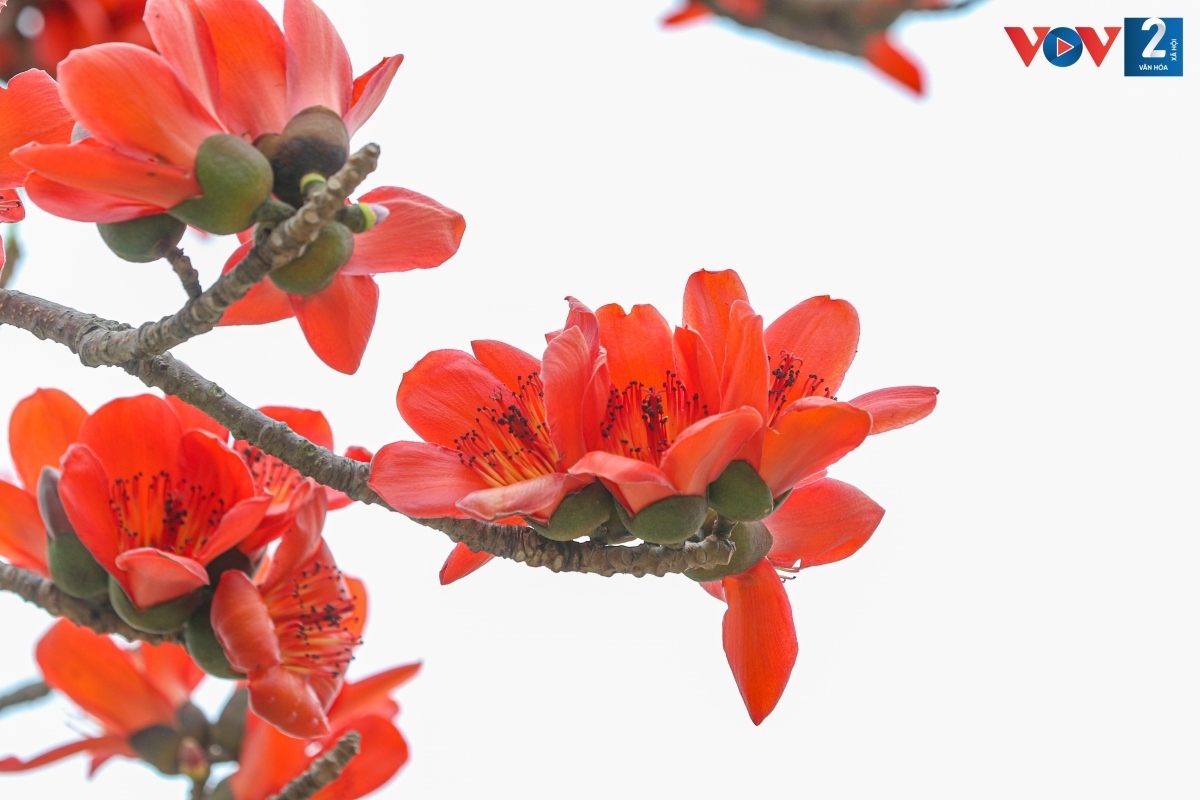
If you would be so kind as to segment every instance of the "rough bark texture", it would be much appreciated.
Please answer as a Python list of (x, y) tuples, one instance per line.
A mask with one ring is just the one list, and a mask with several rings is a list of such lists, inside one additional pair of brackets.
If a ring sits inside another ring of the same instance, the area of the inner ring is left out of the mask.
[(282, 792), (268, 799), (270, 800), (308, 800), (323, 788), (337, 779), (348, 764), (360, 752), (361, 738), (358, 732), (350, 731), (342, 737), (333, 748), (312, 763), (308, 770), (289, 784)]
[(0, 696), (0, 711), (13, 707), (38, 700), (47, 696), (51, 690), (49, 686), (43, 682), (37, 681), (26, 685)]
[(62, 617), (102, 634), (117, 634), (131, 641), (141, 640), (154, 644), (165, 642), (182, 643), (182, 637), (179, 633), (163, 635), (151, 634), (136, 630), (123, 621), (110, 606), (92, 603), (66, 595), (50, 581), (30, 572), (5, 564), (0, 564), (0, 590), (6, 590), (45, 610), (53, 616)]

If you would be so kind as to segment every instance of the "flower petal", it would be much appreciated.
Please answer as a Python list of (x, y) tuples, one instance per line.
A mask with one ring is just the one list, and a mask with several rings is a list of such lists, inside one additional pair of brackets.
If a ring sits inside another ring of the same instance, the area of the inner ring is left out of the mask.
[(403, 59), (403, 55), (395, 55), (384, 59), (354, 81), (350, 110), (342, 117), (351, 136), (370, 118), (381, 103)]
[(546, 521), (566, 495), (581, 488), (586, 482), (581, 478), (563, 473), (552, 473), (509, 485), (478, 490), (457, 501), (457, 507), (471, 517), (488, 522), (515, 515), (531, 515), (542, 521)]
[[(218, 325), (222, 326), (266, 324), (295, 316), (289, 296), (269, 279), (265, 279), (254, 285), (246, 295), (225, 311)], [(249, 253), (253, 247), (253, 241), (247, 241), (239, 246), (230, 256), (222, 271), (223, 275), (233, 270)]]
[(47, 531), (39, 512), (37, 502), (33, 494), (5, 481), (0, 481), (0, 557), (14, 566), (32, 571), (44, 577), (50, 576), (47, 561)]
[(573, 475), (593, 475), (602, 479), (618, 501), (632, 514), (638, 513), (648, 506), (658, 501), (681, 493), (672, 483), (670, 478), (662, 469), (649, 463), (601, 451), (592, 450), (585, 455), (567, 471)]
[(698, 403), (710, 411), (721, 409), (721, 379), (712, 354), (706, 343), (697, 331), (684, 327), (676, 327), (673, 338), (675, 365), (680, 380), (690, 393), (698, 395)]
[(237, 570), (229, 570), (222, 574), (213, 598), (211, 609), (211, 621), (216, 636), (232, 666), (239, 671), (247, 672), (267, 669), (280, 663), (281, 656), (273, 622), (258, 589), (245, 574)]
[(768, 557), (774, 565), (785, 568), (799, 567), (804, 568), (834, 562), (848, 557), (862, 547), (876, 529), (884, 514), (884, 509), (855, 487), (832, 479), (822, 479), (796, 488), (784, 503), (765, 522), (773, 537), (773, 544)]
[(60, 92), (65, 106), (82, 126), (98, 141), (131, 153), (160, 158), (170, 164), (187, 169), (193, 166), (199, 146), (207, 137), (223, 132), (222, 127), (179, 79), (164, 58), (151, 50), (127, 43), (105, 43), (75, 51), (58, 65)]
[(0, 759), (0, 773), (12, 773), (32, 770), (58, 761), (81, 752), (103, 751), (113, 748), (127, 749), (128, 745), (125, 737), (116, 735), (103, 736), (88, 738), (62, 745), (26, 760), (11, 756)]
[(0, 189), (24, 186), (29, 169), (13, 161), (10, 155), (12, 150), (32, 142), (47, 144), (64, 144), (70, 142), (75, 120), (61, 103), (58, 84), (43, 70), (29, 70), (13, 77), (5, 88), (0, 88)]
[(726, 602), (726, 598), (723, 586), (722, 581), (718, 580), (712, 581), (700, 582), (700, 587), (711, 596), (722, 602)]
[(932, 387), (904, 386), (872, 391), (851, 400), (850, 404), (871, 414), (872, 419), (871, 434), (886, 432), (917, 422), (930, 414), (936, 406), (938, 390)]
[(476, 571), (494, 558), (493, 554), (484, 551), (476, 552), (472, 551), (462, 542), (456, 544), (439, 572), (439, 580), (442, 585), (448, 585)]
[(813, 473), (827, 467), (861, 444), (870, 429), (870, 415), (845, 403), (833, 403), (797, 413), (784, 414), (774, 428), (766, 432), (761, 465), (759, 472), (776, 497)]
[(495, 340), (476, 340), (471, 342), (472, 351), (476, 359), (497, 378), (513, 392), (519, 392), (523, 383), (532, 375), (542, 371), (542, 364), (537, 358), (511, 345)]
[(397, 187), (379, 187), (358, 198), (362, 202), (380, 204), (389, 210), (388, 218), (374, 228), (355, 237), (354, 252), (342, 272), (348, 275), (363, 275), (405, 271), (439, 266), (458, 251), (465, 228), (465, 221), (462, 215), (421, 194)]
[(117, 569), (124, 573), (115, 575), (137, 609), (142, 610), (183, 597), (210, 582), (205, 568), (195, 560), (151, 547), (143, 547), (124, 551), (117, 556), (115, 562)]
[(250, 707), (254, 712), (273, 725), (283, 733), (297, 738), (308, 739), (329, 734), (329, 725), (320, 700), (308, 681), (285, 667), (275, 666), (264, 671), (249, 674), (249, 689)]
[(358, 369), (375, 322), (379, 297), (379, 288), (370, 276), (356, 276), (339, 274), (328, 288), (309, 297), (289, 295), (292, 306), (307, 341), (314, 352), (321, 360), (334, 369), (345, 374), (354, 374)]
[(157, 51), (161, 54), (184, 84), (215, 119), (219, 116), (219, 83), (215, 48), (207, 25), (194, 0), (148, 0), (143, 18)]
[(18, 402), (11, 415), (8, 428), (9, 444), (14, 465), (22, 484), (31, 492), (35, 490), (43, 467), (48, 466), (57, 468), (69, 445), (77, 440), (80, 428), (87, 414), (83, 407), (66, 393), (56, 389), (40, 389)]
[(183, 646), (169, 643), (156, 645), (142, 644), (139, 651), (143, 663), (145, 678), (165, 696), (174, 708), (179, 708), (189, 701), (192, 692), (205, 676), (204, 671), (196, 664)]
[(422, 662), (415, 662), (394, 667), (352, 682), (347, 682), (327, 713), (332, 726), (340, 726), (355, 718), (374, 713), (381, 707), (386, 708), (390, 702), (390, 693), (412, 679), (420, 670)]
[(175, 720), (175, 708), (138, 668), (130, 652), (119, 647), (114, 640), (61, 619), (53, 625), (37, 644), (35, 654), (43, 678), (48, 685), (64, 694), (113, 734), (126, 735), (157, 724), (172, 724)]
[(455, 504), (468, 494), (489, 487), (473, 469), (464, 464), (458, 452), (432, 443), (397, 442), (384, 446), (373, 459), (369, 484), (389, 505), (406, 515), (419, 518), (454, 517), (464, 516)]
[(863, 44), (863, 57), (870, 64), (918, 95), (923, 94), (923, 79), (920, 67), (906, 54), (897, 49), (882, 32), (867, 38)]
[[(407, 743), (395, 725), (385, 718), (378, 716), (369, 716), (353, 720), (344, 730), (354, 729), (361, 735), (360, 754), (341, 773), (338, 778), (312, 796), (314, 800), (350, 800), (364, 796), (382, 786), (395, 775), (408, 760), (409, 752)], [(339, 730), (325, 740), (331, 749), (343, 731)]]
[(49, 213), (62, 218), (82, 222), (111, 223), (124, 221), (162, 212), (162, 207), (115, 195), (78, 189), (53, 181), (35, 173), (28, 176), (25, 188), (31, 202)]
[(278, 548), (274, 553), (262, 582), (263, 586), (274, 586), (302, 567), (305, 563), (313, 558), (324, 544), (321, 537), (326, 509), (321, 495), (317, 495), (314, 500), (304, 504), (296, 514), (296, 523), (283, 534)]
[(660, 21), (663, 27), (670, 28), (682, 26), (689, 23), (710, 18), (714, 15), (712, 8), (699, 0), (687, 0), (682, 7), (669, 14)]
[(746, 707), (754, 724), (759, 725), (774, 709), (790, 677), (798, 652), (798, 647), (790, 604), (781, 582), (770, 563), (764, 559), (745, 573), (724, 579), (722, 583), (728, 606), (722, 624), (724, 649)]
[(680, 493), (687, 495), (705, 495), (708, 485), (717, 479), (746, 443), (762, 426), (762, 418), (756, 410), (747, 406), (705, 418), (685, 429), (667, 451), (661, 461), (662, 472), (669, 476), (672, 484)]
[(683, 321), (686, 326), (698, 332), (708, 346), (719, 374), (723, 370), (728, 332), (730, 327), (729, 314), (733, 303), (739, 300), (748, 303), (748, 295), (737, 273), (732, 270), (712, 272), (702, 270), (690, 275), (685, 288), (683, 307)]
[(609, 304), (598, 309), (596, 313), (599, 322), (601, 342), (607, 352), (607, 362), (612, 384), (621, 391), (632, 382), (638, 382), (647, 387), (661, 387), (674, 367), (671, 330), (665, 318), (652, 305), (635, 305), (627, 315), (619, 305)]
[(349, 55), (341, 38), (328, 18), (312, 0), (286, 0), (284, 7), (284, 28), (287, 47), (287, 112), (290, 117), (312, 106), (323, 106), (342, 116), (351, 106), (354, 77)]
[(282, 131), (288, 119), (286, 112), (286, 47), (283, 33), (265, 8), (255, 0), (196, 0), (209, 29), (216, 54), (221, 106), (221, 118), (231, 133), (252, 140), (265, 133)]
[(726, 349), (721, 381), (721, 410), (726, 411), (745, 406), (754, 408), (765, 420), (767, 411), (769, 367), (763, 335), (763, 321), (761, 316), (756, 315), (746, 302), (738, 300), (733, 303), (730, 312), (730, 325), (726, 340)]
[(328, 420), (321, 411), (279, 406), (265, 406), (257, 409), (262, 413), (272, 419), (286, 423), (291, 430), (317, 445), (326, 449), (332, 450), (334, 446), (333, 433)]
[[(151, 394), (114, 400), (102, 406), (84, 421), (80, 429), (79, 441), (90, 449), (100, 461), (109, 477), (127, 479), (139, 473), (153, 475), (164, 469), (174, 470), (179, 462), (181, 450), (182, 427), (176, 414), (164, 400)], [(131, 437), (128, 431), (138, 431), (139, 435)]]
[(764, 336), (768, 354), (774, 362), (784, 350), (801, 361), (804, 373), (816, 375), (821, 381), (817, 390), (829, 397), (835, 396), (854, 357), (858, 344), (860, 327), (857, 313), (850, 303), (822, 296), (808, 299), (788, 310), (765, 330)]
[(202, 411), (176, 397), (168, 395), (164, 399), (180, 420), (181, 425), (184, 430), (194, 429), (206, 431), (216, 437), (223, 442), (228, 440), (229, 434), (228, 430), (215, 420)]
[(62, 472), (59, 484), (59, 495), (69, 520), (79, 539), (99, 563), (111, 574), (119, 573), (116, 563), (122, 534), (111, 509), (110, 479), (97, 455), (88, 446), (76, 444), (69, 447), (62, 463)]
[(571, 327), (548, 343), (541, 366), (541, 375), (547, 420), (555, 447), (558, 452), (561, 464), (568, 467), (580, 459), (586, 452), (584, 432), (583, 400), (593, 373), (593, 360), (585, 337), (578, 327)]
[(457, 439), (478, 426), (476, 408), (493, 403), (493, 395), (506, 384), (477, 360), (463, 351), (446, 349), (430, 352), (403, 376), (397, 394), (397, 406), (406, 423), (424, 440), (453, 448)]
[(170, 208), (202, 192), (190, 165), (186, 168), (128, 156), (114, 149), (86, 139), (72, 145), (28, 145), (13, 152), (12, 157), (20, 163), (48, 179), (77, 189), (125, 198), (164, 209)]

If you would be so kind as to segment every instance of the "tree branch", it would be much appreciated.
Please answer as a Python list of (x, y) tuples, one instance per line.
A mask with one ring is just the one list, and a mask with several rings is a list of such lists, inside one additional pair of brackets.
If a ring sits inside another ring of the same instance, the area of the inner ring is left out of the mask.
[(360, 752), (361, 738), (357, 731), (350, 731), (340, 738), (335, 746), (311, 764), (307, 771), (288, 784), (281, 792), (268, 800), (308, 800), (323, 788), (337, 779), (345, 768)]
[(35, 681), (10, 692), (0, 696), (0, 711), (13, 707), (38, 700), (47, 696), (51, 691), (50, 687), (42, 681)]
[(161, 635), (147, 633), (134, 629), (122, 620), (110, 606), (97, 604), (71, 597), (62, 592), (54, 583), (35, 574), (7, 564), (0, 563), (0, 590), (6, 590), (39, 607), (54, 616), (62, 617), (102, 634), (117, 634), (130, 641), (140, 640), (155, 644), (166, 642), (182, 643), (181, 633)]
[(198, 299), (203, 293), (198, 274), (192, 265), (190, 258), (180, 248), (174, 247), (168, 255), (167, 259), (180, 280), (182, 285), (190, 300)]
[[(298, 211), (267, 231), (267, 222), (254, 247), (234, 269), (218, 278), (209, 288), (190, 300), (178, 312), (154, 322), (147, 322), (135, 329), (130, 326), (114, 323), (94, 325), (81, 331), (69, 345), (86, 366), (116, 365), (161, 354), (194, 337), (212, 330), (229, 307), (242, 298), (273, 269), (295, 260), (318, 235), (322, 227), (339, 213), (348, 197), (377, 166), (380, 151), (377, 145), (369, 144), (350, 157), (344, 166), (328, 180), (324, 189), (313, 196)], [(180, 269), (173, 258), (172, 264)]]
[[(219, 386), (167, 353), (153, 358), (129, 361), (119, 366), (146, 384), (174, 396), (208, 414), (230, 430), (234, 438), (247, 441), (322, 484), (340, 491), (357, 501), (391, 508), (369, 487), (370, 465), (338, 455), (293, 432), (285, 423), (270, 418), (238, 401)], [(580, 572), (607, 576), (621, 574), (662, 576), (701, 566), (710, 568), (729, 563), (734, 547), (727, 539), (715, 537), (674, 548), (646, 544), (630, 547), (595, 542), (553, 542), (527, 528), (460, 519), (416, 520), (478, 551), (555, 571)], [(16, 291), (0, 290), (0, 322), (19, 327), (73, 349), (80, 336), (99, 326), (118, 324)]]

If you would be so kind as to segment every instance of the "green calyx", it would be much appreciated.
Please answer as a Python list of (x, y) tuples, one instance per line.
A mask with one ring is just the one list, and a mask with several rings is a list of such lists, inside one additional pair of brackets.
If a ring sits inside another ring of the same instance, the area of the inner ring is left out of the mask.
[(613, 503), (619, 518), (629, 532), (642, 540), (656, 544), (677, 544), (686, 540), (698, 531), (705, 521), (708, 511), (706, 497), (678, 495), (665, 498), (645, 508), (632, 517), (619, 502)]
[(762, 519), (770, 515), (774, 509), (774, 502), (770, 489), (750, 463), (738, 460), (730, 463), (718, 478), (708, 486), (708, 502), (711, 508), (727, 519), (739, 521), (753, 521)]
[(216, 134), (206, 139), (199, 148), (195, 168), (196, 176), (203, 192), (202, 196), (189, 199), (171, 209), (169, 213), (177, 219), (211, 233), (222, 235), (237, 233), (253, 225), (255, 211), (270, 195), (274, 180), (270, 162), (252, 145), (239, 137), (228, 134)]
[(171, 633), (182, 628), (205, 598), (203, 590), (198, 590), (177, 599), (142, 610), (138, 610), (116, 579), (110, 576), (108, 586), (109, 601), (118, 615), (133, 628), (145, 632), (159, 634)]
[(601, 525), (608, 521), (612, 513), (612, 499), (608, 492), (598, 480), (593, 482), (577, 492), (566, 496), (552, 515), (547, 523), (539, 523), (533, 520), (526, 521), (545, 538), (557, 541), (570, 541), (592, 533)]
[(378, 222), (377, 216), (369, 203), (361, 202), (344, 207), (338, 214), (337, 220), (348, 227), (353, 233), (363, 233), (372, 229)]
[(244, 675), (234, 670), (217, 638), (211, 622), (211, 603), (204, 603), (192, 613), (184, 628), (184, 642), (186, 647), (196, 664), (209, 674), (219, 678), (234, 680), (244, 679)]
[(302, 181), (313, 174), (327, 178), (337, 172), (345, 163), (349, 155), (349, 135), (344, 123), (336, 112), (321, 106), (314, 106), (300, 112), (289, 121), (280, 134), (269, 134), (261, 137), (254, 143), (269, 160), (274, 173), (274, 193), (279, 199), (298, 207), (303, 204), (306, 197)]
[(148, 263), (167, 257), (178, 245), (186, 229), (186, 223), (169, 214), (164, 213), (147, 216), (122, 222), (97, 225), (101, 238), (114, 254), (127, 261), (137, 263)]
[(135, 732), (128, 740), (139, 757), (165, 775), (180, 775), (180, 752), (186, 734), (169, 726), (160, 724)]
[(219, 749), (219, 760), (235, 761), (239, 758), (245, 731), (249, 700), (248, 689), (243, 686), (234, 691), (220, 713), (217, 721), (212, 728), (211, 742)]
[(77, 537), (62, 505), (58, 492), (59, 472), (46, 466), (39, 477), (37, 492), (38, 507), (48, 535), (47, 546), (48, 563), (53, 581), (63, 592), (73, 597), (88, 600), (100, 600), (106, 597), (108, 592), (108, 574)]
[(730, 533), (730, 539), (735, 546), (735, 550), (729, 564), (708, 569), (692, 569), (684, 571), (684, 575), (694, 580), (702, 582), (712, 581), (739, 574), (751, 568), (765, 557), (770, 550), (774, 540), (764, 523), (755, 521), (735, 523)]
[(269, 273), (270, 279), (281, 289), (291, 294), (304, 295), (314, 294), (328, 287), (333, 281), (338, 271), (349, 261), (354, 249), (354, 234), (345, 226), (336, 222), (330, 222), (323, 227), (317, 238), (298, 259)]

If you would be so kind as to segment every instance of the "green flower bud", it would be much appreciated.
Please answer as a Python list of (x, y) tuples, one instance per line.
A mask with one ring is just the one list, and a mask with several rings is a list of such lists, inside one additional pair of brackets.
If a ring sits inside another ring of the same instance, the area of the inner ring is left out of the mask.
[(140, 758), (166, 775), (180, 775), (180, 752), (186, 734), (166, 725), (156, 725), (131, 734), (129, 741)]
[(243, 687), (236, 689), (224, 706), (216, 723), (213, 727), (212, 743), (220, 749), (220, 757), (232, 760), (238, 759), (243, 741), (248, 710), (248, 688)]
[(686, 576), (694, 580), (704, 582), (717, 580), (744, 572), (754, 566), (766, 556), (773, 543), (773, 538), (764, 523), (755, 521), (740, 522), (733, 526), (729, 537), (735, 546), (735, 550), (729, 564), (722, 566), (717, 566), (711, 569), (691, 569), (684, 572)]
[(202, 745), (207, 745), (211, 738), (212, 732), (212, 726), (203, 711), (193, 703), (188, 701), (178, 710), (176, 716), (178, 729), (195, 740)]
[(255, 144), (270, 161), (275, 176), (274, 193), (279, 199), (298, 207), (303, 203), (305, 198), (300, 182), (305, 176), (314, 173), (327, 177), (332, 176), (344, 165), (349, 155), (349, 135), (344, 123), (336, 112), (321, 106), (314, 106), (300, 112), (289, 121), (280, 135), (260, 137)]
[(164, 634), (176, 631), (183, 627), (196, 609), (205, 599), (205, 591), (198, 590), (177, 599), (142, 610), (137, 609), (116, 579), (109, 576), (109, 600), (116, 613), (128, 624), (138, 630), (149, 633)]
[(339, 269), (349, 261), (354, 249), (354, 236), (346, 226), (336, 222), (330, 222), (323, 227), (317, 238), (298, 259), (269, 273), (269, 277), (278, 287), (291, 294), (306, 295), (314, 294), (328, 287), (333, 281)]
[(122, 222), (97, 225), (101, 237), (110, 250), (124, 260), (136, 263), (148, 263), (164, 258), (177, 246), (186, 230), (186, 223), (166, 213), (142, 217)]
[(774, 509), (774, 504), (770, 489), (759, 475), (752, 465), (745, 461), (739, 460), (730, 463), (718, 478), (708, 486), (708, 502), (710, 507), (726, 518), (739, 521), (753, 521), (762, 519), (770, 515)]
[(232, 792), (231, 781), (232, 776), (224, 779), (212, 790), (208, 793), (207, 797), (211, 800), (236, 800)]
[(565, 542), (593, 533), (598, 527), (608, 521), (612, 513), (612, 497), (599, 481), (595, 481), (577, 492), (566, 496), (545, 525), (527, 518), (527, 522), (547, 539)]
[(253, 213), (270, 195), (274, 179), (269, 161), (251, 144), (232, 134), (217, 134), (207, 138), (199, 148), (195, 170), (203, 195), (185, 201), (170, 210), (171, 215), (184, 222), (211, 233), (222, 235), (237, 233), (253, 225)]
[(656, 544), (676, 544), (684, 541), (697, 532), (705, 521), (708, 511), (707, 499), (703, 497), (679, 495), (665, 498), (645, 508), (632, 518), (619, 502), (614, 503), (619, 519), (632, 534), (645, 541)]
[(196, 664), (209, 674), (219, 678), (234, 680), (242, 679), (246, 676), (233, 670), (222, 647), (216, 637), (211, 621), (211, 603), (204, 603), (192, 613), (184, 628), (184, 640), (186, 648)]
[(108, 593), (108, 574), (77, 537), (67, 517), (58, 495), (59, 472), (46, 466), (40, 475), (37, 490), (38, 506), (48, 534), (47, 548), (48, 562), (53, 582), (64, 592), (73, 597), (92, 601), (104, 599)]

